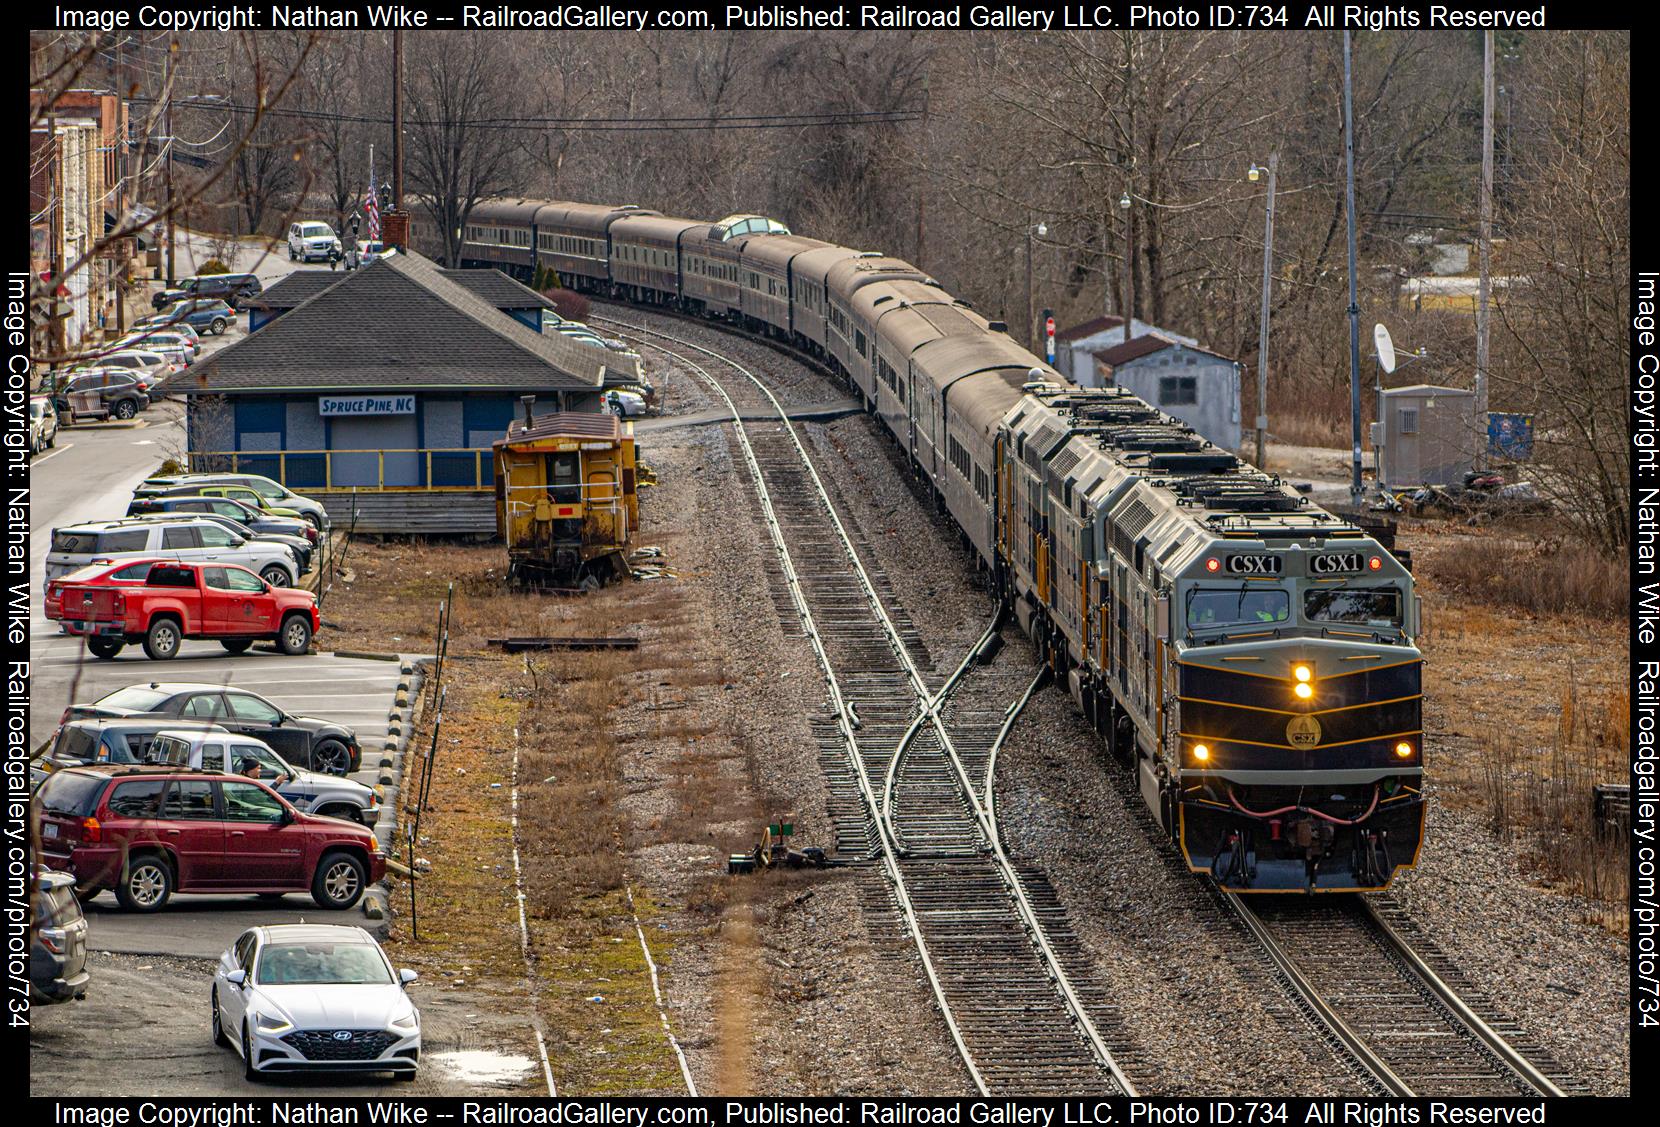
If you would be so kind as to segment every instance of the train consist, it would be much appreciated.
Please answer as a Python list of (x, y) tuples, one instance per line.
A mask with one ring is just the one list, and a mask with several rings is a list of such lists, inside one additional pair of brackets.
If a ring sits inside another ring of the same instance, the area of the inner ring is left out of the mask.
[(1119, 388), (1075, 388), (921, 270), (903, 261), (800, 237), (765, 217), (739, 215), (714, 223), (672, 218), (635, 207), (517, 200), (479, 204), (464, 232), (464, 265), (493, 266), (525, 278), (548, 266), (571, 288), (721, 319), (794, 345), (844, 376), (886, 427), (1111, 752), (1134, 765), (1145, 802), (1193, 868), (1237, 892), (1330, 892), (1381, 888), (1417, 860), (1424, 820), (1418, 599), (1408, 572), (1378, 541)]

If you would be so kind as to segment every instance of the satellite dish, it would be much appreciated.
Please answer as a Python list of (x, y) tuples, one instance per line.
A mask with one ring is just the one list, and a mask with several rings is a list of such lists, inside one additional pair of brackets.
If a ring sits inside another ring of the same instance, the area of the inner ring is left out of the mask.
[(1396, 354), (1389, 331), (1383, 324), (1379, 323), (1374, 326), (1374, 338), (1377, 358), (1382, 369), (1387, 373), (1392, 373), (1396, 366)]

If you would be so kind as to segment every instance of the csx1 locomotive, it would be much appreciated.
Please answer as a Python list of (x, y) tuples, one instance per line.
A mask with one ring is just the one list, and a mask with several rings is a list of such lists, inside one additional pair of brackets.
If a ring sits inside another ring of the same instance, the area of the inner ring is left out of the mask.
[(1409, 572), (1372, 537), (1197, 435), (1190, 427), (1116, 388), (1075, 388), (918, 268), (896, 259), (802, 238), (764, 217), (739, 215), (714, 223), (674, 219), (632, 207), (518, 200), (481, 203), (464, 231), (464, 261), (529, 276), (544, 266), (575, 288), (713, 317), (789, 342), (844, 375), (891, 434), (937, 504), (950, 514), (998, 591), (1113, 753), (1133, 765), (1144, 800), (1195, 870), (1240, 893), (1380, 889), (1418, 858), (1424, 815), (1418, 606)]

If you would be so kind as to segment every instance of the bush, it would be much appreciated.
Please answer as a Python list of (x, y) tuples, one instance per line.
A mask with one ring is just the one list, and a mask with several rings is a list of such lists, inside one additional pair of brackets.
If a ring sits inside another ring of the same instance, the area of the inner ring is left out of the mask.
[(211, 258), (197, 269), (198, 276), (231, 273), (230, 269), (224, 262), (217, 258)]
[(1580, 614), (1608, 619), (1625, 618), (1630, 614), (1630, 564), (1628, 559), (1606, 556), (1585, 542), (1545, 538), (1532, 544), (1499, 538), (1458, 538), (1455, 544), (1426, 554), (1417, 569), (1459, 592), (1472, 602), (1507, 605), (1538, 614)]
[(567, 320), (585, 321), (589, 315), (590, 303), (585, 296), (567, 289), (544, 290), (544, 295), (551, 301), (560, 317)]

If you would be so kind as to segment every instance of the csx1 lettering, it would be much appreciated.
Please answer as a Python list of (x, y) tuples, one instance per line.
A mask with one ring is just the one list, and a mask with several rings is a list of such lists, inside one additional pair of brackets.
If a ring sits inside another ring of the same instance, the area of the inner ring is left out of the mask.
[(1264, 575), (1280, 574), (1281, 569), (1281, 560), (1279, 556), (1261, 555), (1234, 555), (1227, 559), (1227, 569), (1231, 574)]
[(1363, 568), (1362, 556), (1358, 553), (1342, 553), (1336, 554), (1317, 555), (1311, 558), (1311, 573), (1319, 575), (1359, 571)]

